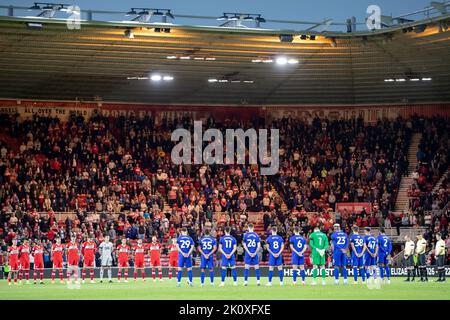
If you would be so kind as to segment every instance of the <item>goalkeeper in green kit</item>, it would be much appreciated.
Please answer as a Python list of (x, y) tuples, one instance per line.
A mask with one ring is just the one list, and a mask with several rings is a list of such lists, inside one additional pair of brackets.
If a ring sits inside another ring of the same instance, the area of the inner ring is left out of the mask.
[(328, 247), (328, 239), (327, 235), (320, 231), (319, 226), (316, 226), (313, 233), (310, 235), (309, 240), (312, 255), (313, 271), (313, 280), (312, 285), (316, 285), (316, 280), (318, 273), (320, 267), (321, 271), (322, 279), (322, 284), (325, 285), (325, 279), (326, 275), (325, 264), (326, 261), (325, 252)]

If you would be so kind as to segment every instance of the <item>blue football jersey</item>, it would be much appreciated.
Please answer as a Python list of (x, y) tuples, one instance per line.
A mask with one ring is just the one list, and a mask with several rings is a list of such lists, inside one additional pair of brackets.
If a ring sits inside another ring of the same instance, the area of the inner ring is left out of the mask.
[(364, 240), (367, 247), (367, 249), (370, 253), (374, 254), (377, 246), (377, 241), (373, 235), (369, 235), (365, 236)]
[(301, 252), (306, 245), (307, 243), (306, 239), (303, 236), (299, 235), (295, 235), (291, 236), (289, 241), (297, 252)]
[(214, 248), (217, 244), (216, 240), (211, 236), (207, 235), (209, 236), (203, 236), (199, 241), (199, 245), (201, 248), (204, 254), (210, 254), (213, 250)]
[(390, 239), (385, 235), (380, 234), (377, 239), (378, 244), (380, 252), (382, 251), (384, 254), (388, 255), (391, 253), (392, 249), (392, 243)]
[(357, 254), (361, 254), (363, 252), (364, 248), (364, 239), (361, 235), (357, 234), (352, 234), (350, 238), (350, 242), (353, 243), (355, 250)]
[(189, 252), (192, 246), (194, 246), (194, 242), (192, 238), (190, 236), (184, 235), (182, 235), (177, 238), (177, 243), (182, 253), (183, 252), (185, 254)]
[(272, 252), (276, 254), (279, 253), (284, 242), (283, 238), (281, 236), (277, 235), (271, 235), (267, 238), (267, 242), (271, 251)]
[(259, 242), (260, 244), (260, 239), (258, 235), (254, 232), (248, 232), (244, 234), (244, 236), (243, 240), (247, 247), (249, 253), (250, 252), (252, 254), (256, 253), (258, 245)]
[(346, 233), (341, 231), (336, 231), (338, 232), (334, 232), (331, 236), (331, 238), (333, 245), (334, 251), (341, 251), (347, 249), (348, 249), (349, 244), (348, 237)]
[(219, 244), (220, 243), (222, 247), (222, 251), (226, 254), (230, 254), (232, 251), (235, 245), (237, 245), (237, 241), (236, 240), (233, 236), (229, 235), (224, 235), (226, 236), (222, 236), (219, 240)]

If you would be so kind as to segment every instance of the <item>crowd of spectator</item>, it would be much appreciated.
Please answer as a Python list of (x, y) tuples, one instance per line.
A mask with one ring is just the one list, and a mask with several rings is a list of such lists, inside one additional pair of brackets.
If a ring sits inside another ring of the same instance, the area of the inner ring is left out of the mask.
[[(220, 121), (211, 117), (204, 122), (204, 128), (230, 129), (241, 128), (276, 128), (280, 130), (280, 171), (274, 176), (260, 176), (258, 165), (175, 165), (169, 158), (175, 142), (171, 141), (171, 133), (179, 127), (193, 131), (193, 118), (162, 119), (158, 124), (150, 117), (121, 116), (116, 118), (97, 115), (89, 119), (74, 115), (66, 121), (54, 118), (36, 116), (26, 121), (13, 114), (0, 119), (1, 137), (8, 137), (0, 143), (0, 239), (7, 243), (13, 238), (40, 238), (51, 241), (57, 236), (65, 240), (71, 232), (81, 239), (92, 233), (98, 238), (107, 233), (113, 241), (121, 237), (147, 240), (155, 233), (163, 243), (176, 234), (179, 227), (186, 226), (195, 241), (203, 228), (211, 228), (213, 236), (220, 236), (223, 224), (232, 225), (234, 234), (239, 240), (245, 229), (249, 212), (264, 212), (264, 231), (271, 225), (277, 225), (282, 235), (288, 237), (294, 225), (300, 225), (306, 235), (317, 224), (322, 225), (325, 232), (329, 232), (334, 222), (339, 222), (345, 230), (350, 230), (351, 225), (368, 226), (394, 226), (396, 217), (392, 216), (400, 179), (407, 173), (409, 141), (413, 130), (424, 130), (424, 139), (419, 162), (428, 169), (418, 169), (426, 178), (426, 182), (417, 184), (421, 191), (425, 190), (446, 161), (447, 149), (438, 139), (447, 128), (444, 121), (433, 121), (431, 125), (416, 126), (419, 118), (390, 120), (384, 119), (372, 124), (365, 124), (362, 118), (347, 120), (333, 120), (314, 118), (311, 123), (290, 118), (267, 121), (258, 117), (248, 121), (233, 119)], [(338, 212), (333, 214), (337, 202), (368, 202), (372, 204), (371, 212)], [(58, 212), (74, 212), (60, 221)]]

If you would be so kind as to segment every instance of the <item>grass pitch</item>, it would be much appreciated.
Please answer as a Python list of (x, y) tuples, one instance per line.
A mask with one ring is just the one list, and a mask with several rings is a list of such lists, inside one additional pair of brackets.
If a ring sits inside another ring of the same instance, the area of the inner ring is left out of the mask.
[(69, 289), (67, 285), (58, 283), (52, 284), (47, 279), (43, 285), (26, 284), (9, 286), (6, 280), (0, 280), (0, 300), (15, 300), (19, 299), (36, 300), (92, 300), (96, 299), (117, 300), (131, 299), (164, 300), (265, 300), (291, 299), (296, 300), (316, 299), (365, 300), (391, 300), (395, 299), (404, 300), (412, 299), (419, 300), (450, 300), (450, 282), (441, 283), (432, 281), (427, 283), (413, 282), (403, 282), (404, 278), (393, 278), (390, 284), (382, 284), (379, 289), (371, 289), (365, 284), (354, 285), (351, 278), (348, 285), (334, 285), (334, 279), (327, 277), (327, 286), (322, 286), (320, 278), (317, 286), (311, 286), (311, 279), (307, 277), (307, 284), (303, 287), (299, 281), (294, 288), (291, 278), (285, 279), (284, 286), (280, 287), (278, 281), (274, 279), (272, 287), (265, 287), (266, 279), (262, 278), (261, 286), (256, 286), (256, 278), (250, 278), (248, 287), (243, 287), (242, 279), (238, 279), (238, 287), (232, 286), (232, 282), (228, 279), (224, 287), (218, 287), (219, 279), (215, 279), (215, 287), (210, 286), (208, 279), (205, 280), (205, 287), (201, 288), (199, 278), (194, 279), (194, 287), (189, 287), (186, 283), (186, 278), (184, 278), (181, 287), (176, 287), (176, 279), (170, 280), (166, 279), (162, 282), (154, 282), (149, 278), (145, 283), (141, 280), (122, 283), (115, 282), (111, 283), (98, 283), (92, 284), (88, 282), (80, 285), (80, 289)]

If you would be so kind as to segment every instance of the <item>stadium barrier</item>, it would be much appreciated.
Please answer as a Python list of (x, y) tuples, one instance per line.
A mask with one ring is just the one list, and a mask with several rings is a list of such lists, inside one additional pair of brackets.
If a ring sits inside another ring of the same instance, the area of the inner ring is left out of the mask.
[[(400, 267), (391, 267), (391, 277), (406, 277), (407, 273), (406, 268)], [(427, 266), (428, 277), (438, 277), (437, 267), (433, 266)], [(288, 277), (292, 276), (293, 269), (289, 266), (283, 268), (284, 272), (284, 276)], [(268, 277), (268, 266), (260, 266), (261, 273), (261, 277)], [(44, 271), (44, 279), (50, 279), (51, 277), (52, 269), (46, 268)], [(200, 268), (196, 266), (192, 268), (194, 277), (200, 277)], [(237, 271), (238, 277), (243, 277), (244, 271), (244, 266), (237, 266)], [(334, 268), (326, 268), (326, 273), (327, 277), (333, 277)], [(145, 271), (147, 280), (151, 278), (151, 268), (146, 266)], [(162, 267), (164, 280), (168, 279), (168, 267)], [(214, 270), (215, 277), (220, 278), (221, 272), (221, 268), (215, 267)], [(113, 279), (117, 279), (117, 275), (118, 267), (112, 267), (112, 275)], [(100, 273), (100, 268), (96, 266), (94, 274), (95, 279), (98, 280)], [(312, 276), (312, 267), (305, 267), (306, 276)], [(128, 279), (133, 279), (133, 268), (129, 267)], [(445, 272), (446, 276), (450, 276), (450, 265), (445, 267)], [(349, 279), (353, 277), (353, 268), (348, 268)], [(67, 269), (63, 268), (63, 277), (65, 281)], [(250, 276), (254, 277), (254, 272), (252, 267), (250, 270)], [(59, 271), (57, 271), (57, 275), (55, 277), (55, 281), (59, 281)], [(176, 268), (173, 268), (173, 277), (176, 278)], [(184, 278), (188, 275), (184, 268), (183, 273)], [(0, 273), (0, 279), (5, 279), (5, 275)], [(86, 275), (86, 280), (89, 280), (89, 272)], [(104, 279), (107, 279), (107, 274), (105, 271)], [(138, 280), (141, 279), (139, 271), (138, 273)], [(82, 268), (79, 268), (79, 275), (81, 273)], [(33, 269), (30, 273), (32, 280)], [(207, 269), (205, 273), (209, 274)], [(156, 272), (157, 278), (158, 276), (158, 272)], [(122, 279), (124, 275), (122, 272)]]

